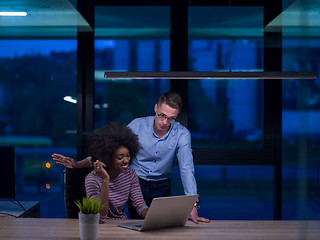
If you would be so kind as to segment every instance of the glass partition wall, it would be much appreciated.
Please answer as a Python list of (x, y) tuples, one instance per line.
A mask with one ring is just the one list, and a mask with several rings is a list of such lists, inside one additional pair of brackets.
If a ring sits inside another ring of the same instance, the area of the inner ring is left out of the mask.
[[(215, 219), (274, 219), (274, 187), (273, 183), (274, 175), (272, 160), (261, 157), (266, 148), (264, 124), (266, 112), (264, 108), (265, 101), (264, 92), (264, 80), (252, 79), (200, 79), (188, 81), (188, 127), (191, 132), (195, 159), (199, 194), (206, 207), (206, 211)], [(263, 7), (255, 6), (189, 6), (189, 71), (260, 71), (264, 69), (263, 46)], [(244, 164), (249, 158), (251, 158), (251, 163)], [(262, 161), (270, 162), (263, 166)]]
[[(282, 95), (283, 102), (282, 107), (282, 138), (283, 160), (283, 203), (283, 219), (320, 219), (320, 207), (319, 203), (320, 197), (320, 155), (319, 147), (320, 139), (320, 129), (318, 124), (320, 115), (320, 83), (319, 78), (312, 80), (287, 80), (282, 83), (283, 88)], [(319, 73), (320, 68), (319, 61), (320, 44), (319, 23), (316, 17), (319, 12), (312, 7), (312, 1), (305, 1), (303, 5), (299, 6), (299, 0), (288, 6), (281, 16), (284, 22), (283, 31), (282, 53), (283, 71), (313, 71)], [(277, 26), (278, 17), (270, 25)], [(295, 9), (301, 9), (297, 12)]]
[(76, 157), (76, 104), (72, 100), (76, 100), (76, 40), (72, 39), (26, 39), (22, 39), (8, 40), (0, 40), (0, 45), (5, 50), (1, 52), (0, 61), (1, 82), (0, 80), (1, 120), (0, 145), (5, 146), (14, 146), (15, 156), (15, 198), (19, 201), (40, 201), (40, 217), (65, 217), (63, 194), (63, 167), (59, 166), (52, 161), (51, 155), (56, 152), (72, 157)]
[(56, 152), (72, 157), (76, 157), (77, 139), (77, 108), (76, 104), (77, 88), (77, 32), (88, 31), (91, 27), (78, 12), (75, 6), (68, 1), (2, 1), (0, 5), (1, 11), (13, 12), (15, 10), (25, 11), (25, 16), (1, 16), (0, 21), (1, 28), (0, 35), (0, 110), (0, 146), (13, 146), (15, 155), (15, 198), (19, 201), (40, 201), (40, 217), (65, 217), (63, 194), (63, 167), (56, 164), (52, 161), (51, 155)]
[[(247, 79), (229, 80), (202, 79), (174, 81), (167, 79), (119, 79), (111, 80), (101, 79), (103, 72), (98, 70), (102, 61), (98, 52), (103, 41), (108, 51), (101, 67), (106, 71), (167, 71), (187, 67), (189, 71), (224, 71), (233, 70), (258, 71), (263, 69), (263, 7), (231, 8), (237, 14), (233, 20), (238, 23), (241, 18), (241, 25), (230, 26), (230, 7), (187, 7), (189, 26), (186, 30), (188, 41), (187, 49), (188, 55), (187, 65), (172, 62), (164, 67), (164, 61), (170, 62), (169, 52), (174, 55), (176, 45), (168, 40), (175, 41), (180, 37), (169, 36), (169, 26), (163, 26), (168, 20), (163, 18), (170, 15), (170, 8), (158, 7), (157, 18), (153, 20), (155, 25), (152, 32), (146, 29), (146, 23), (142, 20), (149, 16), (139, 14), (145, 7), (112, 7), (96, 7), (95, 53), (95, 98), (97, 102), (101, 98), (108, 99), (107, 108), (112, 104), (116, 110), (108, 109), (95, 109), (95, 126), (100, 124), (100, 112), (105, 113), (101, 125), (113, 120), (128, 124), (134, 117), (153, 115), (153, 107), (159, 95), (170, 89), (179, 92), (185, 100), (182, 115), (179, 120), (188, 127), (191, 132), (195, 159), (197, 179), (201, 205), (209, 218), (222, 219), (273, 219), (274, 172), (272, 164), (265, 159), (254, 161), (255, 151), (263, 152), (265, 147), (264, 136), (264, 87), (263, 80), (251, 80)], [(204, 158), (201, 150), (214, 152), (220, 150), (232, 152), (245, 150), (245, 154), (251, 152), (251, 164), (246, 165), (239, 159), (232, 157), (224, 163), (215, 164), (212, 158)], [(102, 39), (103, 34), (108, 36), (116, 31), (108, 26), (117, 26), (118, 22), (111, 24), (112, 19), (122, 19), (124, 15), (128, 20), (121, 24), (113, 39)], [(173, 183), (173, 194), (183, 194), (179, 177), (179, 170), (175, 168)], [(156, 52), (153, 38), (159, 38), (166, 27), (168, 29), (165, 39), (158, 40), (158, 47)], [(228, 211), (230, 204), (237, 206), (238, 211)], [(120, 44), (122, 53), (121, 63), (117, 58)], [(238, 166), (225, 165), (231, 158)], [(174, 16), (175, 10), (171, 9), (171, 21), (175, 22)], [(109, 17), (98, 20), (101, 12)], [(146, 12), (152, 12), (155, 7), (148, 7)], [(246, 57), (245, 61), (240, 61), (244, 52)], [(137, 108), (146, 109), (137, 114)], [(268, 208), (260, 208), (264, 204), (268, 204)], [(223, 16), (229, 21), (219, 20)], [(140, 87), (145, 90), (141, 96)], [(161, 89), (165, 80), (166, 88)], [(130, 34), (135, 31), (134, 39)], [(140, 43), (140, 38), (147, 38)], [(170, 23), (172, 28), (176, 23)], [(230, 35), (230, 29), (235, 32)], [(245, 112), (246, 118), (241, 118)], [(144, 35), (140, 36), (143, 28)], [(111, 17), (117, 14), (117, 18)], [(163, 48), (164, 44), (169, 48)], [(140, 100), (140, 104), (135, 103)]]

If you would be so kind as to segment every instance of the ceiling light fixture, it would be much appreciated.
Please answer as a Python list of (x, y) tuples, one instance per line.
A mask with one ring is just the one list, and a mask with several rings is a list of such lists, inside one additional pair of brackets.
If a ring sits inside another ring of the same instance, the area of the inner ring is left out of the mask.
[(70, 96), (65, 96), (63, 99), (68, 102), (76, 104), (77, 102), (78, 101)]
[(161, 78), (176, 79), (317, 79), (317, 74), (313, 72), (262, 72), (257, 71), (237, 72), (201, 72), (179, 71), (155, 72), (150, 72), (105, 72), (105, 78), (108, 79), (157, 79)]
[(26, 16), (27, 14), (27, 12), (0, 12), (0, 16)]

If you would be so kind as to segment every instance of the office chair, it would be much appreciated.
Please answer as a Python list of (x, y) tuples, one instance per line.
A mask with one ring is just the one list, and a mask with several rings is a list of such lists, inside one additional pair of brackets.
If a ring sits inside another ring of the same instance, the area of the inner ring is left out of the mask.
[(74, 202), (79, 199), (80, 200), (84, 197), (86, 196), (85, 185), (85, 179), (88, 174), (94, 169), (90, 168), (86, 168), (78, 169), (66, 168), (63, 170), (64, 178), (64, 199), (66, 215), (67, 218), (78, 218), (78, 214), (79, 210), (75, 203)]

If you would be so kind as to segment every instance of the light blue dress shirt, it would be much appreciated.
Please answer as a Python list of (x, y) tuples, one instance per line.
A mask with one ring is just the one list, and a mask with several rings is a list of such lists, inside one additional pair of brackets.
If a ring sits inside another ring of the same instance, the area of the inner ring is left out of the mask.
[(147, 117), (134, 119), (128, 126), (134, 133), (138, 135), (140, 143), (142, 147), (135, 159), (134, 158), (131, 166), (136, 172), (139, 177), (148, 181), (158, 181), (167, 179), (171, 177), (173, 173), (173, 168), (177, 159), (179, 164), (180, 174), (185, 194), (190, 195), (197, 194), (197, 187), (194, 175), (194, 166), (191, 145), (191, 136), (188, 130), (178, 122), (173, 122), (168, 132), (161, 138), (158, 137), (154, 131), (154, 116)]

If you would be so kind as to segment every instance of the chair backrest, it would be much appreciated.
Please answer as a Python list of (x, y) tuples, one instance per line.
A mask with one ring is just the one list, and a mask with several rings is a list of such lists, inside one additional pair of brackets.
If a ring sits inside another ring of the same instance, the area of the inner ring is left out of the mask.
[(10, 198), (15, 199), (15, 165), (17, 165), (15, 162), (15, 150), (13, 146), (0, 146), (0, 156), (1, 166), (2, 170), (0, 176), (0, 198)]
[(86, 196), (85, 185), (85, 179), (88, 174), (94, 169), (90, 168), (87, 168), (77, 169), (65, 168), (63, 172), (64, 176), (64, 199), (66, 215), (67, 218), (78, 218), (78, 214), (79, 210), (74, 201), (81, 199)]

